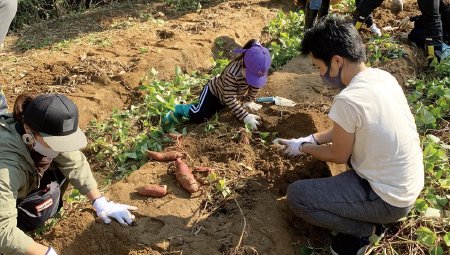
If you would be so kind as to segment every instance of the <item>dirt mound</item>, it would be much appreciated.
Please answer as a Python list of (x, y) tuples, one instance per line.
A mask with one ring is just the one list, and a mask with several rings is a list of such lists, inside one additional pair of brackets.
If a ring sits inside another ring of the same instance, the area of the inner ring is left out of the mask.
[[(204, 184), (206, 174), (202, 172), (194, 172), (197, 180), (203, 184), (198, 192), (191, 195), (178, 184), (174, 175), (175, 166), (173, 162), (150, 162), (133, 173), (126, 179), (110, 186), (104, 195), (117, 202), (137, 206), (136, 218), (137, 222), (134, 226), (124, 227), (115, 222), (107, 226), (95, 215), (95, 211), (90, 207), (71, 214), (69, 219), (63, 221), (43, 236), (43, 243), (50, 245), (62, 254), (133, 254), (165, 254), (176, 251), (181, 251), (185, 254), (228, 254), (239, 242), (242, 234), (243, 238), (239, 254), (253, 254), (255, 250), (260, 254), (298, 254), (301, 247), (309, 244), (322, 246), (328, 242), (327, 231), (312, 226), (295, 217), (286, 206), (285, 197), (287, 186), (297, 180), (302, 179), (327, 177), (345, 170), (345, 166), (328, 164), (312, 158), (288, 159), (280, 154), (280, 148), (270, 142), (276, 135), (271, 134), (262, 141), (261, 132), (279, 132), (278, 136), (287, 138), (304, 136), (325, 128), (330, 124), (325, 114), (315, 109), (305, 109), (301, 105), (283, 110), (280, 106), (266, 105), (258, 113), (262, 119), (261, 131), (249, 134), (249, 144), (245, 144), (236, 134), (243, 135), (242, 124), (229, 112), (225, 111), (220, 114), (217, 121), (196, 125), (191, 124), (187, 126), (188, 134), (178, 145), (174, 144), (169, 150), (184, 150), (190, 156), (185, 160), (191, 170), (201, 166), (214, 168), (219, 180), (225, 179), (228, 186), (236, 195), (225, 199), (216, 189), (215, 185)], [(139, 195), (136, 191), (137, 187), (150, 183), (168, 186), (168, 195), (162, 198), (150, 198)], [(212, 125), (217, 132), (204, 132), (206, 125)], [(243, 224), (244, 217), (247, 224), (243, 234)]]
[[(234, 131), (227, 135), (221, 135), (217, 133), (197, 133), (203, 126), (199, 126), (183, 139), (181, 146), (193, 160), (185, 160), (191, 169), (200, 166), (208, 166), (215, 169), (219, 179), (226, 179), (229, 187), (235, 190), (237, 197), (235, 202), (232, 198), (225, 199), (217, 194), (215, 186), (202, 185), (199, 191), (191, 195), (178, 184), (174, 175), (174, 162), (162, 163), (150, 162), (133, 173), (126, 179), (110, 186), (105, 195), (117, 202), (137, 206), (138, 210), (134, 213), (137, 223), (130, 227), (124, 227), (115, 222), (107, 226), (95, 215), (95, 211), (90, 207), (71, 214), (69, 219), (64, 220), (44, 236), (43, 243), (52, 246), (62, 254), (161, 254), (172, 251), (181, 251), (185, 254), (218, 254), (227, 253), (238, 244), (243, 228), (243, 216), (247, 220), (241, 251), (256, 251), (260, 254), (296, 254), (310, 236), (309, 232), (300, 232), (291, 226), (295, 218), (286, 206), (284, 197), (287, 186), (298, 179), (330, 176), (331, 172), (327, 164), (313, 159), (304, 159), (290, 160), (280, 156), (276, 144), (265, 148), (253, 133), (250, 145), (241, 144), (238, 139), (233, 139)], [(150, 198), (139, 195), (135, 190), (139, 186), (150, 183), (168, 186), (168, 195), (162, 198)], [(194, 174), (202, 184), (206, 174), (199, 172)], [(305, 225), (297, 227), (304, 231), (312, 226)], [(316, 234), (324, 232), (317, 227), (313, 232)], [(316, 244), (324, 239), (310, 240)], [(232, 126), (222, 126), (230, 130)]]

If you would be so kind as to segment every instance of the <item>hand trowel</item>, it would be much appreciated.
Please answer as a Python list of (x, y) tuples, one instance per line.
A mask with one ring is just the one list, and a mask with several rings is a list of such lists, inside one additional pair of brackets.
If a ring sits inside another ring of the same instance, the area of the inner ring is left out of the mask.
[(296, 104), (294, 101), (284, 98), (276, 96), (274, 97), (269, 97), (257, 98), (257, 102), (275, 102), (276, 105), (292, 107), (296, 105)]

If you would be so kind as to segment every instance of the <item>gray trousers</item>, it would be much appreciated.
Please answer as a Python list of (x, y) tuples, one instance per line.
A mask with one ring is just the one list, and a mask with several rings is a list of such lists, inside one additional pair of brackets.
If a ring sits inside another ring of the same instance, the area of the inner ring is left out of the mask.
[[(7, 33), (10, 24), (14, 17), (17, 10), (17, 6), (18, 2), (17, 0), (0, 0), (0, 45), (1, 45)], [(8, 108), (5, 96), (2, 89), (2, 87), (0, 84), (0, 114), (6, 113), (8, 109)]]
[(11, 22), (16, 14), (18, 2), (17, 0), (0, 0), (0, 46), (3, 41), (6, 35)]
[(295, 215), (314, 225), (357, 237), (370, 237), (373, 233), (374, 227), (374, 223), (384, 224), (394, 222), (407, 215), (414, 205), (404, 208), (399, 208), (391, 205), (383, 201), (372, 189), (368, 181), (359, 177), (354, 170), (350, 170), (333, 177), (302, 180), (292, 183), (287, 190), (287, 203), (289, 207)]

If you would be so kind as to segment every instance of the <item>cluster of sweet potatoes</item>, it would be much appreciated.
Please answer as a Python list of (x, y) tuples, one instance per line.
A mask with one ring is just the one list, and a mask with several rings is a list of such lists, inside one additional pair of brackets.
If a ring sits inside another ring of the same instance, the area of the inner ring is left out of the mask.
[[(175, 174), (178, 181), (182, 186), (185, 189), (191, 193), (198, 192), (199, 186), (194, 176), (191, 171), (186, 164), (181, 159), (186, 157), (186, 153), (176, 152), (178, 151), (164, 152), (157, 152), (146, 150), (149, 156), (156, 161), (169, 161), (176, 160), (175, 165), (176, 167)], [(161, 197), (167, 194), (167, 188), (164, 184), (164, 186), (150, 184), (142, 186), (137, 189), (139, 194), (157, 197)]]

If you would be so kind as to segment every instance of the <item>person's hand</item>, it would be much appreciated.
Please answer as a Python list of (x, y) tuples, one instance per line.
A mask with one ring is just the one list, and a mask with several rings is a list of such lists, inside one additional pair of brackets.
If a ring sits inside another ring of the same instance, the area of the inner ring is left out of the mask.
[(410, 18), (408, 17), (406, 17), (400, 22), (399, 27), (400, 28), (405, 28), (409, 22), (410, 20)]
[(128, 210), (136, 210), (137, 207), (121, 204), (115, 203), (111, 201), (108, 202), (105, 197), (101, 196), (94, 201), (93, 205), (95, 208), (99, 217), (103, 219), (105, 223), (109, 224), (112, 220), (108, 217), (111, 217), (115, 219), (121, 224), (126, 224), (130, 225), (135, 217)]
[(244, 107), (246, 107), (253, 111), (257, 111), (261, 109), (262, 107), (262, 105), (261, 104), (257, 104), (254, 102), (245, 102), (241, 105)]
[(46, 253), (44, 254), (47, 255), (57, 255), (56, 251), (51, 247), (48, 247), (48, 249)]
[(261, 125), (260, 124), (257, 120), (261, 118), (257, 115), (252, 114), (248, 114), (243, 120), (245, 124), (251, 124), (251, 130), (257, 130), (257, 125)]
[(297, 139), (280, 139), (278, 142), (279, 144), (284, 146), (283, 151), (282, 153), (287, 156), (291, 157), (300, 156), (305, 156), (306, 154), (300, 151), (299, 148), (301, 144), (306, 143), (313, 144), (317, 144), (317, 143), (313, 135), (313, 134), (310, 135), (306, 137), (302, 137)]

